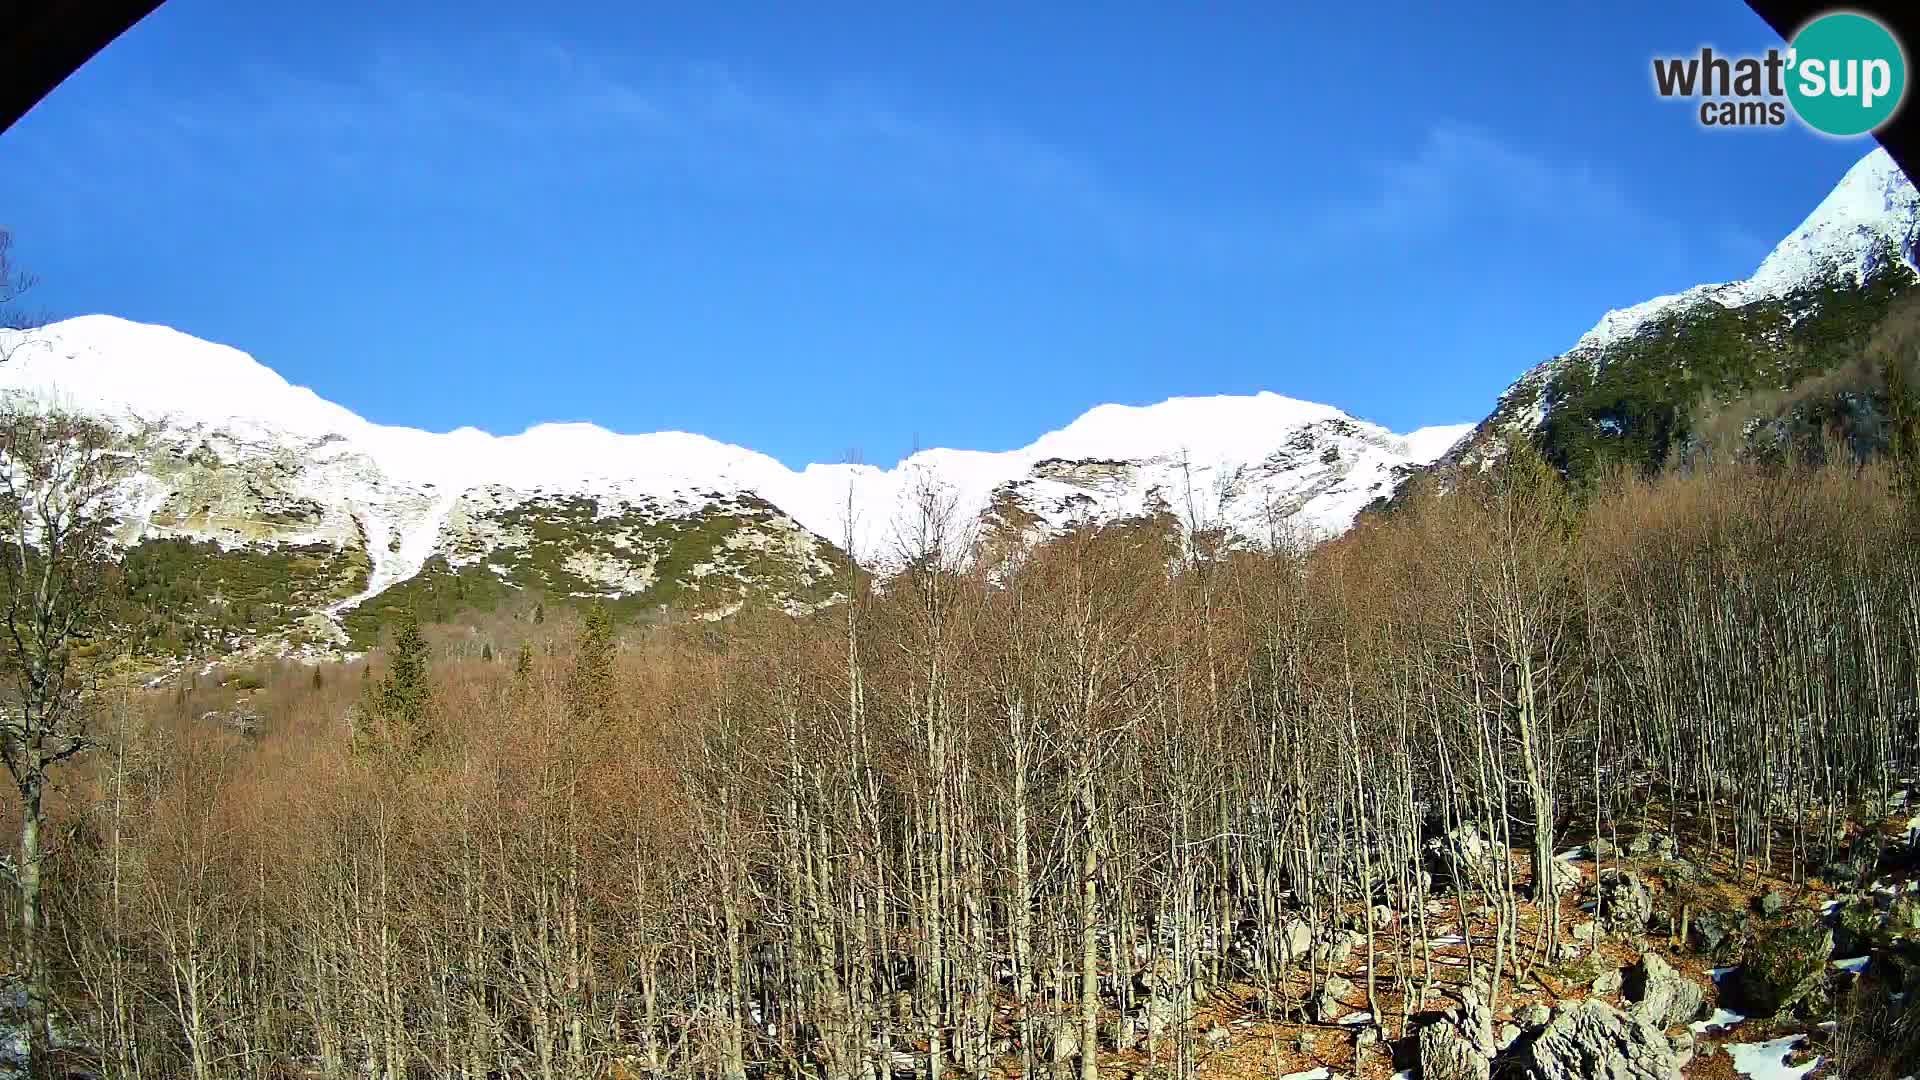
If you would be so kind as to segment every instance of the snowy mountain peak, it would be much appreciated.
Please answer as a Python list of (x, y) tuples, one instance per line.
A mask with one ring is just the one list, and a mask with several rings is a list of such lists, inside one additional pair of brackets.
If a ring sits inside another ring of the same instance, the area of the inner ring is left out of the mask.
[[(1783, 390), (1796, 381), (1858, 356), (1859, 336), (1894, 297), (1920, 283), (1920, 192), (1884, 149), (1875, 149), (1856, 162), (1799, 225), (1785, 236), (1745, 281), (1701, 285), (1609, 312), (1567, 352), (1536, 365), (1511, 384), (1473, 435), (1445, 455), (1447, 462), (1483, 468), (1498, 456), (1504, 435), (1547, 433), (1549, 416), (1571, 418), (1553, 429), (1551, 450), (1568, 463), (1618, 435), (1648, 409), (1682, 414), (1697, 406), (1701, 393), (1745, 394), (1760, 386)], [(1687, 398), (1684, 402), (1659, 400), (1664, 386)], [(1651, 453), (1657, 438), (1639, 448)]]
[(1428, 428), (1403, 436), (1333, 408), (1274, 394), (1176, 398), (1150, 405), (1100, 405), (1022, 448), (1004, 451), (926, 449), (890, 468), (843, 464), (789, 468), (765, 454), (689, 432), (618, 433), (588, 422), (543, 423), (504, 437), (469, 426), (443, 433), (375, 424), (287, 379), (245, 353), (167, 328), (89, 315), (0, 340), (0, 391), (26, 392), (107, 419), (134, 440), (144, 468), (126, 499), (124, 541), (131, 547), (158, 540), (210, 541), (223, 551), (298, 549), (309, 566), (326, 551), (326, 574), (305, 586), (312, 610), (351, 623), (355, 606), (423, 575), (484, 574), (451, 590), (461, 596), (489, 586), (703, 604), (703, 610), (728, 610), (774, 574), (787, 604), (832, 575), (833, 546), (848, 542), (857, 560), (882, 569), (896, 557), (918, 492), (932, 484), (957, 516), (955, 536), (1021, 542), (1076, 526), (1168, 513), (1261, 542), (1276, 532), (1325, 536), (1346, 529), (1361, 509), (1449, 447), (1463, 428)]
[(1748, 280), (1704, 285), (1607, 312), (1569, 351), (1575, 353), (1596, 349), (1633, 335), (1643, 326), (1667, 311), (1703, 302), (1729, 307), (1782, 297), (1813, 284), (1842, 280), (1860, 281), (1878, 267), (1878, 261), (1889, 248), (1912, 265), (1920, 238), (1920, 194), (1886, 151), (1878, 147), (1858, 161), (1803, 222), (1774, 247)]
[(0, 355), (10, 355), (2, 386), (37, 389), (74, 408), (150, 420), (189, 419), (206, 422), (241, 420), (301, 433), (346, 432), (365, 424), (359, 418), (302, 387), (293, 386), (273, 370), (238, 349), (207, 342), (168, 327), (135, 322), (107, 315), (89, 315), (70, 319), (27, 335), (0, 330)]
[(1749, 299), (1778, 297), (1811, 282), (1845, 274), (1858, 280), (1875, 267), (1873, 263), (1889, 245), (1911, 263), (1920, 213), (1920, 193), (1884, 149), (1876, 149), (1854, 165), (1816, 209), (1766, 257), (1745, 286)]

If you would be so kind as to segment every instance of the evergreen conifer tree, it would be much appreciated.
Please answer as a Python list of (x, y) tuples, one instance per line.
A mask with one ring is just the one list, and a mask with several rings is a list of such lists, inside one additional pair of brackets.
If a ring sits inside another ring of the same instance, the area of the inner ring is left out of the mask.
[(413, 754), (423, 749), (430, 739), (429, 721), (432, 702), (429, 667), (429, 647), (411, 611), (402, 614), (389, 649), (388, 669), (381, 681), (367, 681), (363, 711), (368, 721), (359, 737), (364, 749), (368, 738), (385, 751)]
[(597, 725), (605, 721), (611, 714), (614, 702), (614, 658), (616, 642), (611, 616), (603, 604), (596, 601), (587, 610), (577, 648), (569, 693), (576, 716), (584, 722)]

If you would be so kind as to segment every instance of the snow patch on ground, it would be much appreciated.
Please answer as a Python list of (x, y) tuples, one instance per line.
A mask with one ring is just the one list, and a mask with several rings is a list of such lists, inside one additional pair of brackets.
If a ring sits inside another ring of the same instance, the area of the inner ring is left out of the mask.
[(1690, 1027), (1694, 1032), (1703, 1034), (1711, 1030), (1732, 1027), (1749, 1019), (1746, 1015), (1723, 1008), (1716, 1008), (1713, 1014), (1706, 1019), (1692, 1023)]
[(1817, 1057), (1800, 1066), (1788, 1066), (1785, 1060), (1793, 1048), (1805, 1039), (1806, 1035), (1792, 1035), (1760, 1043), (1728, 1044), (1724, 1048), (1732, 1059), (1735, 1071), (1756, 1080), (1800, 1080), (1816, 1069), (1822, 1060)]

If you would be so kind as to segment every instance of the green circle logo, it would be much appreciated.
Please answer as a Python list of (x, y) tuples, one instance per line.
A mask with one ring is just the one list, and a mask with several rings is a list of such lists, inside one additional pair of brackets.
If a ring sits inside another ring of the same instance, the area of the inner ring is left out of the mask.
[(1834, 136), (1853, 136), (1868, 133), (1883, 125), (1898, 110), (1906, 88), (1906, 61), (1900, 44), (1886, 27), (1872, 17), (1846, 11), (1822, 16), (1805, 25), (1791, 41), (1787, 94), (1799, 118), (1816, 130)]

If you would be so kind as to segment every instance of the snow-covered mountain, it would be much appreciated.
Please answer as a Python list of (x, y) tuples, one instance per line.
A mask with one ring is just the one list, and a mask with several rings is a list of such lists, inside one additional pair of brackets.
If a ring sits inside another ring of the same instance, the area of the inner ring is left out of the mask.
[(126, 501), (124, 539), (128, 546), (190, 540), (207, 556), (295, 551), (322, 580), (288, 607), (305, 634), (324, 640), (331, 624), (402, 584), (465, 576), (462, 594), (487, 583), (564, 594), (593, 594), (710, 612), (731, 610), (757, 592), (791, 608), (819, 601), (849, 537), (857, 561), (883, 569), (898, 555), (923, 492), (950, 508), (963, 536), (1032, 538), (1086, 522), (1106, 522), (1164, 511), (1261, 541), (1279, 530), (1325, 536), (1346, 529), (1363, 506), (1445, 451), (1469, 426), (1430, 428), (1402, 436), (1334, 409), (1267, 393), (1246, 397), (1183, 398), (1143, 407), (1104, 405), (1021, 449), (1002, 452), (928, 449), (890, 468), (839, 463), (794, 470), (763, 454), (689, 433), (617, 434), (590, 424), (545, 424), (508, 437), (465, 428), (443, 434), (378, 425), (295, 385), (243, 352), (158, 326), (92, 315), (46, 326), (25, 343), (0, 338), (0, 389), (30, 394), (110, 420), (135, 443), (142, 467)]
[[(1482, 467), (1497, 454), (1498, 437), (1505, 433), (1538, 434), (1569, 402), (1577, 409), (1593, 406), (1591, 415), (1561, 416), (1565, 426), (1592, 425), (1611, 432), (1627, 418), (1608, 413), (1609, 401), (1577, 400), (1616, 367), (1614, 383), (1652, 367), (1664, 382), (1677, 382), (1687, 391), (1751, 390), (1772, 380), (1788, 383), (1823, 359), (1810, 353), (1810, 331), (1835, 329), (1818, 324), (1837, 299), (1850, 302), (1869, 292), (1890, 294), (1911, 285), (1920, 244), (1920, 194), (1884, 149), (1875, 149), (1855, 164), (1803, 222), (1786, 236), (1745, 281), (1703, 285), (1608, 312), (1565, 353), (1531, 368), (1503, 393), (1491, 415), (1449, 453), (1447, 462)], [(1683, 342), (1713, 338), (1710, 330), (1734, 330), (1741, 336), (1739, 378), (1722, 387), (1716, 373), (1705, 371), (1707, 357)], [(1724, 327), (1708, 327), (1713, 319), (1734, 316)], [(1695, 370), (1671, 370), (1690, 362)]]

